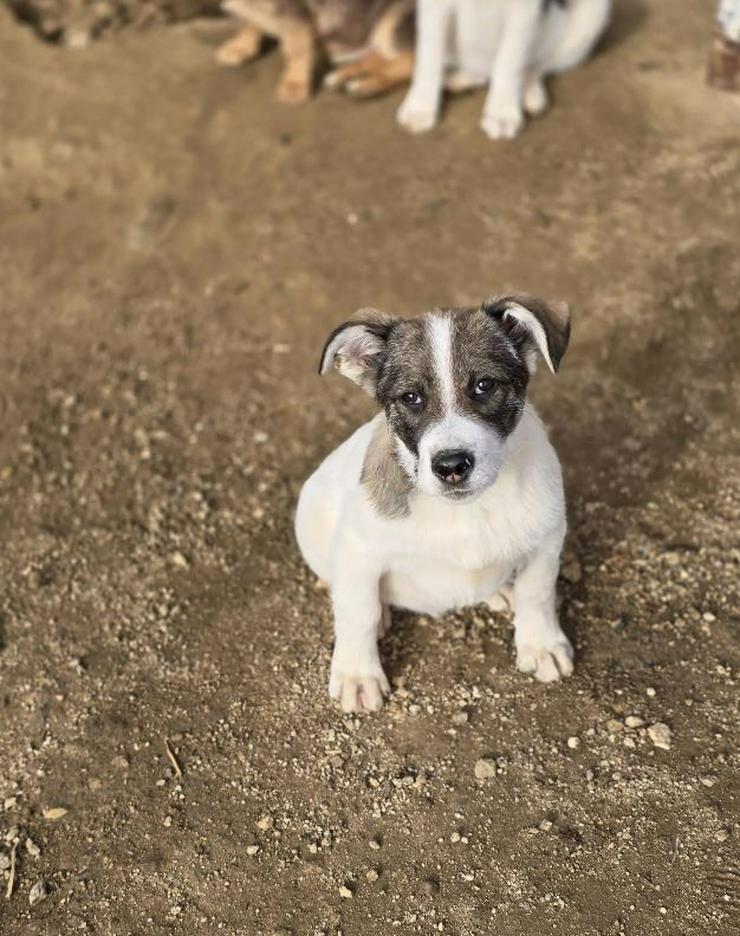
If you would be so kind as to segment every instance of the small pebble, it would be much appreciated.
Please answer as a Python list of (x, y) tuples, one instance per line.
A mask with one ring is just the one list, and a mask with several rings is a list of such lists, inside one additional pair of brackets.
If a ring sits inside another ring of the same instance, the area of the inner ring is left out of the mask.
[(48, 807), (43, 810), (42, 813), (44, 819), (52, 821), (56, 821), (62, 818), (67, 814), (68, 810), (63, 807)]
[(648, 734), (655, 747), (666, 750), (670, 750), (672, 738), (672, 732), (667, 724), (660, 722), (652, 724), (648, 729)]
[(248, 856), (255, 856), (260, 850), (260, 846), (256, 844), (246, 846), (246, 852)]
[(453, 832), (450, 836), (450, 842), (454, 844), (458, 843), (460, 841), (461, 837), (459, 832)]
[(0, 851), (0, 871), (4, 871), (10, 868), (10, 857), (4, 851)]
[(625, 726), (631, 729), (636, 729), (641, 727), (645, 724), (644, 720), (640, 717), (635, 715), (630, 715), (625, 718)]
[(183, 553), (179, 551), (176, 551), (171, 554), (171, 562), (175, 567), (184, 569), (189, 567), (189, 561)]
[(379, 840), (374, 838), (368, 842), (369, 847), (373, 850), (378, 850), (381, 848), (381, 844)]
[(353, 899), (353, 893), (351, 889), (345, 885), (341, 885), (339, 889), (339, 893), (341, 898), (348, 899)]
[(542, 831), (547, 832), (552, 829), (553, 824), (550, 820), (544, 819), (539, 825), (539, 829)]
[(577, 749), (580, 745), (580, 739), (576, 736), (572, 736), (567, 739), (567, 747), (573, 750)]
[(700, 783), (704, 786), (708, 788), (712, 788), (716, 783), (716, 777), (708, 775), (700, 778)]
[(648, 687), (645, 691), (647, 696), (650, 697), (655, 697), (657, 693), (656, 694), (656, 690), (652, 687)]
[(44, 900), (47, 897), (49, 892), (46, 883), (43, 879), (39, 879), (31, 888), (29, 895), (29, 904), (32, 907)]
[(31, 838), (27, 838), (25, 842), (25, 848), (27, 852), (31, 857), (36, 858), (40, 856), (41, 852), (39, 847)]
[(575, 557), (564, 563), (561, 569), (561, 577), (573, 584), (580, 582), (582, 578), (582, 569), (580, 561)]
[(257, 821), (256, 826), (262, 831), (267, 831), (273, 826), (274, 822), (273, 818), (269, 815), (265, 815)]
[(365, 877), (368, 882), (372, 883), (378, 880), (379, 874), (377, 870), (373, 869), (369, 869), (366, 873)]
[(480, 759), (475, 762), (474, 771), (475, 777), (480, 780), (485, 780), (493, 778), (496, 776), (496, 762), (490, 759)]

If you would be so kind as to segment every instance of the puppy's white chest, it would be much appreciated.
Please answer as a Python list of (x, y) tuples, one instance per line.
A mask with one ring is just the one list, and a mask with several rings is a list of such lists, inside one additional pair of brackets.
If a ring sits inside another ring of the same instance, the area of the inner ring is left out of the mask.
[(420, 498), (414, 505), (406, 536), (396, 543), (382, 587), (387, 603), (423, 613), (441, 613), (447, 610), (488, 600), (503, 585), (510, 581), (515, 569), (519, 547), (511, 538), (507, 523), (497, 523), (495, 518), (480, 502), (469, 506), (440, 504), (439, 498)]

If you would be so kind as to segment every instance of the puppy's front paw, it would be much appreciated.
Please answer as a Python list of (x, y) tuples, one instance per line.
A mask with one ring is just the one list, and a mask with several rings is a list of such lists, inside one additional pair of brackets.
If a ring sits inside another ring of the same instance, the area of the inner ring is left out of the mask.
[(571, 675), (573, 671), (573, 649), (566, 637), (563, 635), (557, 642), (547, 645), (523, 644), (517, 648), (517, 667), (520, 671), (534, 676), (540, 682), (554, 682)]
[(329, 693), (332, 699), (339, 701), (344, 712), (366, 711), (376, 711), (382, 707), (384, 696), (389, 694), (390, 686), (380, 664), (370, 673), (361, 675), (346, 671), (333, 662), (331, 669), (329, 688)]
[(397, 113), (397, 122), (410, 132), (416, 134), (426, 132), (433, 128), (437, 122), (437, 107), (429, 106), (424, 100), (410, 94), (404, 100)]
[(518, 135), (524, 123), (524, 118), (521, 109), (517, 107), (492, 107), (485, 110), (481, 122), (481, 127), (488, 137), (495, 140), (502, 139), (512, 139)]

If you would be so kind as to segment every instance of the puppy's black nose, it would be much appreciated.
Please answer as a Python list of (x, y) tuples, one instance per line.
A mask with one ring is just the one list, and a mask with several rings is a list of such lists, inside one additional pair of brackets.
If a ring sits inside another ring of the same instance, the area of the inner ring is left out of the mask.
[(474, 466), (474, 458), (472, 453), (462, 450), (448, 450), (437, 453), (433, 458), (431, 465), (434, 474), (446, 484), (455, 485), (462, 483), (468, 478)]

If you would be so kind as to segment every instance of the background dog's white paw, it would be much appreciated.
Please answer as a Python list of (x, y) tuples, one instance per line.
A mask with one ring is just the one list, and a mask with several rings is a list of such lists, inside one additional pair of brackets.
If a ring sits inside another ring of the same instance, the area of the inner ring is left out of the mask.
[(524, 96), (524, 109), (527, 114), (531, 116), (536, 116), (545, 112), (549, 105), (549, 99), (546, 87), (541, 78), (535, 80), (531, 80), (525, 89)]
[(571, 644), (564, 635), (558, 642), (545, 646), (529, 644), (525, 644), (517, 648), (517, 667), (520, 671), (532, 675), (540, 682), (554, 682), (571, 675), (573, 671), (573, 650)]
[(517, 136), (523, 126), (524, 120), (521, 110), (509, 110), (503, 111), (493, 110), (485, 112), (481, 121), (481, 127), (490, 139), (512, 139)]
[(437, 111), (435, 107), (429, 107), (426, 103), (407, 94), (397, 113), (397, 120), (399, 124), (412, 133), (423, 133), (433, 128), (437, 121)]
[(344, 671), (332, 665), (329, 687), (329, 692), (332, 699), (339, 701), (344, 712), (369, 711), (376, 711), (382, 707), (384, 697), (390, 693), (390, 686), (381, 666), (371, 675), (355, 675)]

